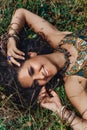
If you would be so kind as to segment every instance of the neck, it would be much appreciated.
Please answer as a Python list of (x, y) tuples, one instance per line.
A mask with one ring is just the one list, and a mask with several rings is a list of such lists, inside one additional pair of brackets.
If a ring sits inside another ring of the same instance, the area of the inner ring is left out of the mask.
[(53, 53), (47, 55), (49, 58), (52, 63), (53, 61), (53, 63), (58, 69), (59, 70), (64, 67), (64, 65), (66, 61), (63, 53), (61, 53), (57, 51)]
[(56, 65), (57, 65), (59, 69), (63, 68), (66, 61), (65, 58), (64, 54), (57, 51), (56, 51), (54, 55), (55, 55), (55, 59)]
[(57, 71), (60, 73), (57, 75), (62, 76), (63, 76), (66, 71), (68, 68), (70, 63), (70, 59), (68, 58), (72, 55), (67, 51), (67, 49), (60, 47), (63, 45), (61, 44), (57, 49), (57, 51), (52, 54), (51, 59), (55, 64), (57, 68)]

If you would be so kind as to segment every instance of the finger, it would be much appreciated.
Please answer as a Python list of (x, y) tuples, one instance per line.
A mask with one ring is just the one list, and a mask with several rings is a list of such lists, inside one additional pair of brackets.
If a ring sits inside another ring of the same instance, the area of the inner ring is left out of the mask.
[(39, 105), (42, 107), (47, 109), (51, 109), (48, 107), (52, 104), (49, 103), (45, 103), (43, 102)]
[(46, 90), (45, 86), (43, 86), (40, 91), (39, 96), (46, 92)]
[[(38, 97), (38, 100), (42, 100), (44, 98), (49, 96), (44, 88), (43, 89), (40, 93)], [(45, 90), (45, 91), (44, 92), (44, 90)]]
[(45, 93), (43, 94), (38, 97), (38, 101), (41, 102), (42, 100), (47, 98), (49, 96), (47, 95)]
[(20, 63), (16, 61), (12, 56), (10, 59), (10, 62), (18, 66), (20, 66)]
[(13, 52), (12, 56), (17, 59), (25, 60), (24, 59), (26, 58), (24, 56), (20, 55), (17, 54)]
[(12, 62), (11, 61), (7, 59), (10, 65), (11, 64), (12, 66)]
[(17, 54), (12, 50), (11, 50), (7, 52), (7, 56), (11, 56), (15, 58), (24, 60), (26, 58), (24, 56)]
[(48, 98), (44, 98), (46, 99), (43, 99), (40, 103), (41, 106), (47, 108), (49, 108), (50, 104), (50, 99)]
[(50, 93), (53, 97), (58, 96), (56, 92), (52, 90), (51, 89)]
[(20, 55), (23, 55), (24, 57), (25, 53), (24, 52), (19, 50), (20, 49), (15, 48), (14, 52), (15, 50), (15, 54), (16, 53)]

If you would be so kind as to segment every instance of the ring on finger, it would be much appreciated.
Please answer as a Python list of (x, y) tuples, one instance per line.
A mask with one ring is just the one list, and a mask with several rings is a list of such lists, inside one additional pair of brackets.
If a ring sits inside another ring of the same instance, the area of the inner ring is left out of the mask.
[(10, 60), (12, 56), (7, 56), (7, 60)]

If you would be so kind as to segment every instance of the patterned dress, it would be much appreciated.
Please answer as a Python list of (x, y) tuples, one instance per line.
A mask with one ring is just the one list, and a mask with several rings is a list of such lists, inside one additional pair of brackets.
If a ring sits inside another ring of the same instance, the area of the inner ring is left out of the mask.
[(86, 78), (87, 78), (87, 42), (80, 38), (81, 37), (74, 36), (74, 34), (69, 34), (71, 35), (67, 35), (61, 42), (61, 44), (68, 44), (66, 43), (71, 44), (76, 48), (77, 52), (78, 50), (78, 55), (77, 60), (76, 60), (74, 65), (72, 66), (70, 70), (67, 70), (65, 74), (66, 76), (71, 75), (77, 75), (82, 76)]

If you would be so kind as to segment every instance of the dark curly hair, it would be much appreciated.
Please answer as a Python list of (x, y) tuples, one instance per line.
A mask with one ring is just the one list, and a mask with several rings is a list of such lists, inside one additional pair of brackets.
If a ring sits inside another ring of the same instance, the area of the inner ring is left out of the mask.
[[(24, 108), (25, 108), (32, 105), (33, 104), (37, 103), (35, 102), (37, 98), (40, 91), (41, 87), (37, 85), (34, 86), (36, 87), (23, 88), (18, 80), (18, 75), (19, 67), (12, 65), (9, 64), (7, 60), (6, 53), (7, 40), (8, 38), (7, 33), (5, 36), (4, 34), (0, 42), (0, 84), (3, 88), (3, 92), (8, 96), (11, 95), (12, 102), (13, 100), (19, 107)], [(54, 50), (51, 46), (47, 44), (47, 42), (43, 40), (40, 36), (37, 36), (37, 38), (31, 39), (26, 39), (24, 31), (21, 32), (19, 36), (20, 38), (20, 43), (17, 44), (17, 47), (25, 53), (25, 60), (29, 59), (29, 57), (28, 52), (31, 51), (37, 52), (38, 56), (40, 54), (45, 54), (52, 53)], [(46, 89), (49, 94), (49, 88), (50, 88), (54, 89), (56, 86), (60, 86), (63, 81), (60, 75), (60, 77), (59, 77), (57, 73), (46, 85)], [(20, 60), (19, 61), (23, 66), (24, 61)], [(79, 36), (81, 36), (84, 40), (83, 36), (84, 35), (80, 35), (81, 33), (78, 32)], [(60, 78), (60, 81), (61, 82), (56, 81)], [(82, 34), (84, 34), (83, 32), (82, 32), (81, 30)], [(86, 31), (84, 32), (87, 32), (87, 28)], [(86, 40), (87, 42), (87, 39), (84, 39)], [(87, 34), (86, 37), (87, 38)]]
[[(4, 55), (3, 54), (1, 50), (0, 53), (0, 85), (4, 88), (3, 91), (7, 96), (11, 95), (12, 102), (13, 100), (15, 104), (16, 103), (19, 107), (24, 108), (25, 108), (32, 105), (33, 104), (37, 103), (35, 102), (41, 89), (41, 87), (37, 85), (38, 86), (26, 88), (23, 88), (18, 80), (18, 72), (20, 68), (14, 65), (10, 65), (7, 60), (7, 57)], [(25, 60), (29, 59), (29, 57), (28, 52), (31, 51), (37, 52), (38, 56), (40, 54), (46, 54), (51, 53), (53, 52), (53, 48), (51, 47), (39, 36), (37, 38), (31, 39), (26, 39), (22, 37), (22, 34), (20, 37), (20, 42), (17, 47), (25, 53)], [(25, 61), (20, 60), (18, 61), (20, 62), (22, 66), (24, 62)], [(54, 81), (52, 81), (46, 86), (52, 86), (52, 82)]]

